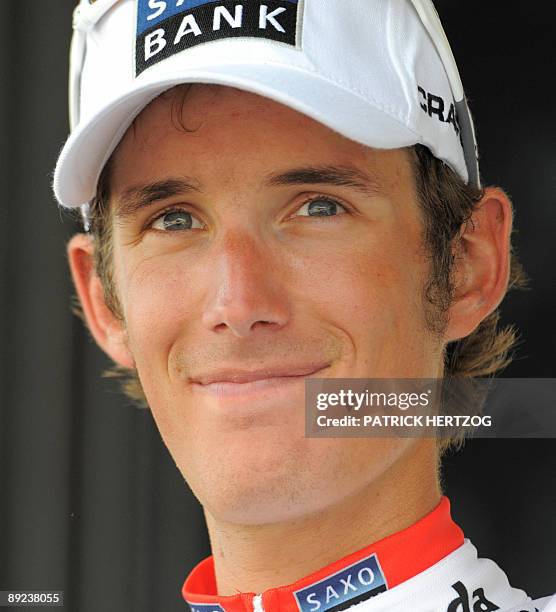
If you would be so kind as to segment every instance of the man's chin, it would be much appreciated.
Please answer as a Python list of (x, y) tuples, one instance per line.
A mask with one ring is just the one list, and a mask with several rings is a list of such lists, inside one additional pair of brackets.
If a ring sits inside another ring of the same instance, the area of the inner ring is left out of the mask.
[(216, 521), (245, 526), (261, 526), (267, 524), (276, 524), (299, 520), (323, 510), (323, 504), (326, 504), (325, 498), (321, 501), (312, 494), (306, 491), (301, 491), (294, 488), (288, 489), (282, 486), (278, 492), (274, 486), (269, 487), (267, 483), (250, 483), (241, 489), (237, 488), (232, 497), (228, 496), (224, 499), (220, 495), (215, 499), (202, 503), (205, 513)]
[[(272, 443), (260, 444), (260, 440), (254, 439), (251, 444), (230, 446), (226, 449), (216, 449), (205, 465), (195, 462), (194, 469), (186, 469), (182, 473), (206, 511), (219, 520), (242, 525), (253, 525), (297, 519), (308, 511), (316, 510), (315, 488), (322, 485), (322, 478), (311, 477), (307, 470), (311, 460), (305, 451), (305, 461), (293, 461), (294, 450), (299, 451), (296, 444), (289, 444), (283, 439), (274, 438)], [(300, 440), (303, 447), (306, 440)]]

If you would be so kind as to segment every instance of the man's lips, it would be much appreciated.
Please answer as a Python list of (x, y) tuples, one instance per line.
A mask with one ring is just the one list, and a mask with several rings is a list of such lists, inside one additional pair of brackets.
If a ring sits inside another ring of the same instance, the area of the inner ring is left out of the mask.
[(317, 372), (323, 369), (330, 364), (326, 362), (315, 363), (293, 366), (285, 366), (267, 367), (252, 371), (237, 369), (222, 369), (198, 376), (191, 377), (191, 382), (202, 385), (207, 385), (217, 383), (234, 383), (239, 384), (248, 383), (260, 380), (274, 378), (308, 376)]
[(191, 383), (195, 390), (220, 397), (244, 396), (254, 393), (272, 390), (277, 391), (288, 386), (292, 383), (297, 383), (304, 378), (327, 368), (330, 364), (322, 362), (293, 366), (280, 366), (249, 371), (236, 369), (223, 369), (192, 378)]

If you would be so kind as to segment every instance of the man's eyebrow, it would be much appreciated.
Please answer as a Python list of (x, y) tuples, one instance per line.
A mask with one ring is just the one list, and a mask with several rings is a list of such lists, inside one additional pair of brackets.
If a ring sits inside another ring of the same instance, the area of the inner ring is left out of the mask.
[(267, 183), (272, 186), (298, 185), (305, 184), (324, 184), (349, 187), (357, 190), (369, 195), (373, 195), (380, 191), (380, 184), (372, 175), (365, 172), (354, 166), (348, 165), (326, 165), (324, 166), (311, 166), (292, 169), (281, 173), (273, 174), (269, 177)]
[(115, 212), (115, 216), (122, 219), (134, 214), (141, 209), (159, 201), (176, 195), (180, 195), (192, 192), (201, 192), (194, 179), (182, 178), (175, 178), (158, 181), (144, 185), (130, 187), (117, 196), (117, 204)]
[[(266, 181), (269, 186), (277, 186), (323, 184), (348, 187), (355, 189), (368, 195), (376, 194), (379, 190), (378, 181), (369, 174), (351, 165), (326, 165), (322, 166), (309, 166), (296, 168), (270, 175)], [(124, 219), (132, 215), (141, 209), (157, 202), (174, 196), (194, 192), (202, 192), (194, 178), (181, 177), (162, 180), (147, 184), (128, 188), (117, 196), (117, 205), (115, 209), (115, 216), (120, 219)]]

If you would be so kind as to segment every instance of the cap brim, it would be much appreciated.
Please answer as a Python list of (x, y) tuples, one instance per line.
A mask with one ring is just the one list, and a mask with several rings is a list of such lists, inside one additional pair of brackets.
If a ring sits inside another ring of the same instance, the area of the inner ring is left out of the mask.
[(418, 135), (383, 109), (371, 106), (368, 101), (315, 74), (288, 66), (252, 64), (219, 64), (201, 69), (169, 74), (150, 82), (145, 80), (105, 107), (90, 120), (85, 120), (74, 130), (62, 149), (54, 175), (54, 192), (59, 202), (65, 207), (75, 207), (88, 202), (94, 197), (98, 179), (104, 165), (134, 119), (148, 103), (169, 88), (182, 83), (205, 83), (225, 85), (252, 92), (281, 103), (322, 123), (345, 137), (368, 146), (387, 149), (410, 146), (420, 141)]

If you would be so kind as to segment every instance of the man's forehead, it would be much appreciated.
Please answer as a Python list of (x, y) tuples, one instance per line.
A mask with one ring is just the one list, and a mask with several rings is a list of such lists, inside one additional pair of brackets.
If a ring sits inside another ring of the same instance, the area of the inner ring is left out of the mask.
[(296, 172), (298, 168), (333, 167), (368, 176), (368, 183), (378, 183), (378, 166), (387, 163), (385, 152), (352, 141), (314, 120), (284, 105), (256, 94), (225, 86), (195, 84), (178, 86), (168, 90), (148, 105), (137, 117), (118, 146), (113, 156), (115, 169), (136, 171), (136, 165), (143, 165), (146, 171), (151, 171), (154, 162), (159, 169), (163, 160), (169, 169), (182, 165), (184, 174), (195, 180), (196, 170), (219, 167), (223, 170), (232, 165), (262, 169), (266, 161), (273, 164), (272, 168), (264, 168), (264, 175)]
[[(270, 127), (277, 121), (296, 122), (299, 126), (314, 130), (331, 131), (329, 128), (292, 108), (271, 99), (249, 91), (222, 85), (198, 83), (190, 83), (177, 85), (165, 91), (148, 104), (133, 120), (129, 130), (135, 130), (135, 136), (140, 127), (151, 129), (156, 122), (158, 128), (174, 129), (189, 134), (195, 133), (209, 120), (225, 120), (229, 117), (245, 119), (247, 128), (249, 118), (253, 118), (253, 113), (262, 114)], [(358, 143), (352, 142), (356, 146), (365, 147)]]

